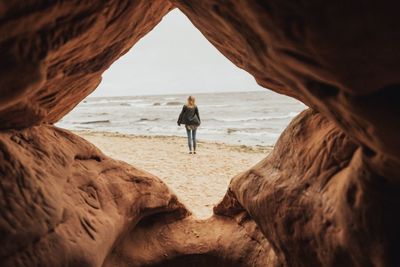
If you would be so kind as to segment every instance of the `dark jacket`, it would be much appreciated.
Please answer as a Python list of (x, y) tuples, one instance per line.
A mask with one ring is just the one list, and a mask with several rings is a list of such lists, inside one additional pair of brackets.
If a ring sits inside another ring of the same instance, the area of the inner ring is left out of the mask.
[(198, 109), (197, 106), (193, 107), (189, 107), (185, 105), (184, 105), (177, 121), (178, 125), (182, 124), (189, 125), (196, 125), (196, 126), (200, 125), (201, 122)]

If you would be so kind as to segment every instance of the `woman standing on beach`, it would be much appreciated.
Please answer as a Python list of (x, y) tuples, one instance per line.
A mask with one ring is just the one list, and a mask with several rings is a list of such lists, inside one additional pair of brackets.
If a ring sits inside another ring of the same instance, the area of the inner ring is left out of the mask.
[[(196, 134), (197, 128), (200, 124), (201, 122), (198, 109), (195, 103), (195, 99), (193, 96), (189, 96), (187, 100), (187, 104), (183, 106), (182, 110), (180, 114), (177, 123), (179, 127), (181, 124), (185, 124), (188, 140), (189, 154), (196, 154)], [(193, 148), (193, 153), (192, 150), (192, 146)]]

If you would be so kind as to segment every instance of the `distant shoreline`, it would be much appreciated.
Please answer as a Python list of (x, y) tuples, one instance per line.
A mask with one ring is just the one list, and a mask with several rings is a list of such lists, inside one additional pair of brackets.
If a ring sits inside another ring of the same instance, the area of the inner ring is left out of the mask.
[[(186, 137), (179, 136), (175, 135), (154, 135), (128, 134), (117, 132), (96, 131), (90, 130), (68, 130), (78, 135), (83, 137), (88, 136), (93, 136), (114, 137), (135, 139), (143, 139), (174, 140), (185, 143), (186, 141)], [(233, 150), (252, 153), (252, 152), (257, 153), (269, 153), (274, 147), (270, 145), (246, 145), (232, 144), (218, 141), (199, 139), (198, 142), (200, 144), (206, 144), (220, 146), (224, 147), (228, 147)]]
[(197, 154), (189, 154), (185, 137), (167, 136), (136, 135), (104, 132), (80, 131), (72, 131), (76, 134), (92, 143), (108, 156), (116, 160), (121, 160), (135, 167), (151, 173), (157, 176), (175, 192), (180, 200), (193, 212), (194, 216), (204, 220), (213, 214), (212, 207), (221, 201), (228, 188), (231, 179), (242, 172), (247, 170), (265, 158), (271, 152), (272, 148), (268, 147), (237, 145), (228, 145), (224, 143), (200, 140), (197, 149)]
[[(197, 136), (202, 141), (216, 141), (232, 145), (259, 146), (269, 147), (274, 145), (282, 132), (294, 117), (305, 108), (298, 102), (271, 93), (253, 92), (236, 92), (232, 93), (202, 94), (195, 97), (199, 107), (200, 115), (203, 122)], [(133, 97), (108, 97), (92, 98), (84, 101), (55, 125), (68, 129), (79, 131), (95, 131), (136, 135), (167, 136), (174, 136), (187, 137), (183, 126), (179, 127), (176, 122), (178, 116), (186, 100), (186, 96), (167, 95), (163, 96)]]
[(248, 90), (238, 91), (227, 91), (207, 92), (199, 92), (177, 93), (157, 94), (148, 94), (128, 95), (92, 95), (94, 96), (89, 95), (86, 99), (97, 98), (114, 98), (133, 97), (138, 97), (159, 96), (183, 96), (196, 95), (194, 96), (212, 94), (216, 95), (221, 94), (226, 94), (245, 93), (262, 92), (270, 89), (263, 88), (261, 89)]

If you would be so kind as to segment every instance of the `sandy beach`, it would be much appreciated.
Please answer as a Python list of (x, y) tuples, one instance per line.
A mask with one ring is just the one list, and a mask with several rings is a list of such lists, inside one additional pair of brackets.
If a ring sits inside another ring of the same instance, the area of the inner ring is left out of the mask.
[(199, 140), (197, 155), (188, 154), (186, 138), (169, 136), (141, 136), (113, 133), (78, 131), (73, 132), (93, 143), (107, 155), (115, 159), (124, 161), (136, 167), (155, 174), (165, 182), (178, 196), (181, 201), (199, 218), (206, 218), (212, 215), (212, 207), (222, 199), (233, 176), (249, 168), (268, 155), (273, 147), (235, 145)]

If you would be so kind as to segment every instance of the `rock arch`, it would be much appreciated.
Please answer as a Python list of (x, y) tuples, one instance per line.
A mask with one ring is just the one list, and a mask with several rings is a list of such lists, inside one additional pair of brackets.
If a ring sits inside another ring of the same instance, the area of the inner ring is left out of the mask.
[[(133, 255), (145, 256), (143, 265), (160, 266), (185, 261), (201, 264), (234, 264), (244, 266), (400, 266), (398, 251), (400, 246), (399, 217), (400, 131), (399, 46), (397, 11), (398, 3), (394, 1), (366, 2), (361, 4), (356, 1), (339, 2), (225, 1), (154, 0), (116, 1), (29, 1), (0, 1), (0, 189), (0, 226), (1, 240), (0, 261), (2, 266), (107, 266), (107, 262), (133, 265), (141, 261)], [(230, 60), (253, 75), (262, 86), (299, 99), (312, 108), (298, 116), (284, 132), (272, 154), (251, 169), (233, 178), (226, 197), (215, 208), (215, 216), (204, 222), (196, 221), (162, 182), (152, 175), (108, 158), (92, 145), (68, 132), (50, 125), (65, 115), (98, 85), (103, 71), (156, 25), (165, 14), (174, 7), (181, 9), (201, 32)], [(141, 239), (134, 238), (153, 230), (157, 232), (166, 230), (175, 254), (167, 253), (166, 261), (129, 252), (129, 248), (140, 250)], [(221, 227), (228, 232), (216, 243), (205, 230), (202, 242), (188, 248), (179, 243), (179, 229), (195, 229), (198, 223), (214, 229)], [(233, 238), (243, 241), (243, 247), (223, 247)], [(241, 255), (239, 248), (261, 251), (256, 255)], [(201, 243), (214, 250), (201, 250)], [(150, 228), (142, 228), (154, 219)], [(175, 226), (169, 230), (165, 225)]]

